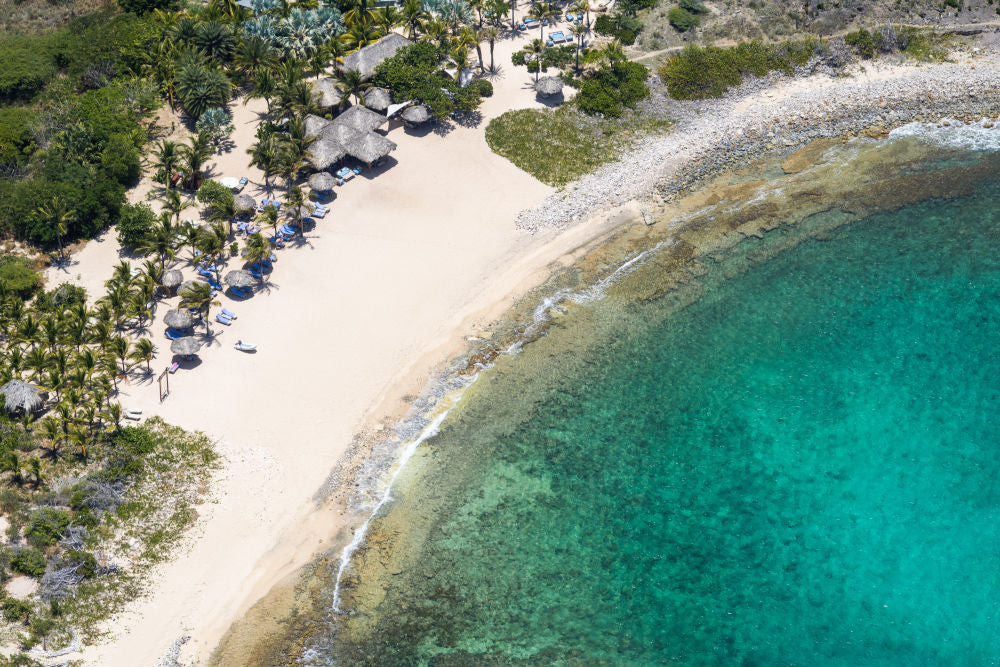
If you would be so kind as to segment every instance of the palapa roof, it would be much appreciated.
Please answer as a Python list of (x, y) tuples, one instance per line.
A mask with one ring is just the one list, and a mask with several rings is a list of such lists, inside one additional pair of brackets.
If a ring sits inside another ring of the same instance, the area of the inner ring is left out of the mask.
[(320, 136), (324, 128), (328, 126), (332, 121), (325, 119), (313, 114), (307, 114), (304, 119), (305, 130), (307, 136)]
[(377, 111), (385, 111), (393, 101), (389, 89), (377, 87), (373, 87), (363, 92), (365, 106), (370, 109)]
[(359, 133), (358, 130), (345, 123), (337, 122), (332, 122), (322, 130), (321, 138), (330, 141), (342, 148), (347, 142), (356, 138)]
[(309, 164), (319, 172), (326, 169), (346, 155), (346, 151), (341, 143), (326, 138), (322, 138), (310, 144), (308, 149), (309, 155)]
[(547, 76), (539, 79), (535, 85), (535, 89), (538, 94), (545, 96), (555, 95), (561, 92), (563, 87), (564, 82), (559, 77)]
[(393, 56), (401, 48), (411, 43), (407, 38), (395, 32), (391, 33), (371, 44), (343, 57), (340, 71), (357, 70), (365, 80), (371, 77), (375, 68), (385, 60)]
[(191, 336), (186, 336), (175, 339), (171, 343), (171, 351), (176, 354), (183, 355), (193, 355), (200, 349), (201, 345), (195, 337)]
[(190, 328), (194, 322), (194, 318), (188, 310), (182, 309), (171, 309), (166, 314), (164, 318), (164, 323), (168, 326), (180, 329)]
[(23, 410), (27, 413), (38, 408), (42, 403), (42, 399), (38, 388), (20, 379), (13, 379), (0, 387), (0, 393), (4, 398), (4, 406), (9, 413), (13, 413), (19, 410)]
[(364, 162), (369, 164), (386, 155), (397, 147), (395, 143), (383, 136), (372, 132), (368, 132), (360, 135), (355, 139), (345, 145), (348, 154)]
[(160, 283), (166, 287), (171, 288), (180, 285), (183, 280), (183, 275), (181, 271), (174, 269), (165, 272), (162, 277)]
[(240, 269), (229, 271), (224, 277), (224, 282), (228, 285), (238, 287), (246, 287), (252, 285), (254, 281), (253, 275), (248, 271)]
[(333, 124), (341, 124), (354, 129), (360, 132), (368, 132), (374, 130), (387, 121), (386, 117), (367, 108), (364, 106), (356, 105), (349, 108), (338, 116), (335, 120)]
[(340, 104), (344, 96), (343, 92), (337, 84), (337, 80), (329, 77), (325, 77), (309, 82), (313, 92), (319, 95), (319, 104), (325, 107), (331, 107)]
[(234, 206), (236, 211), (245, 211), (254, 210), (256, 207), (256, 202), (254, 198), (247, 194), (237, 194), (234, 199)]
[(430, 119), (431, 115), (427, 106), (422, 104), (409, 107), (401, 113), (401, 117), (406, 121), (412, 123), (417, 124), (425, 122)]
[(336, 179), (330, 174), (324, 171), (321, 171), (310, 176), (308, 180), (308, 184), (312, 190), (322, 192), (331, 190), (336, 183)]

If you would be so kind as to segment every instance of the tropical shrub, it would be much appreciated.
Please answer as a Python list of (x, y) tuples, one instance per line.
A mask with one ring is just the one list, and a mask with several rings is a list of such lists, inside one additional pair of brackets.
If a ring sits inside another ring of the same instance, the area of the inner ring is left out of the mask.
[(612, 37), (616, 39), (624, 45), (630, 45), (634, 43), (637, 34), (641, 28), (641, 23), (636, 17), (623, 14), (601, 14), (597, 18), (594, 24), (594, 31), (599, 34)]
[(0, 175), (5, 176), (10, 173), (5, 170), (22, 165), (27, 161), (34, 149), (34, 138), (31, 131), (31, 125), (35, 118), (35, 113), (29, 109), (18, 107), (5, 107), (0, 109)]
[(211, 206), (218, 207), (231, 206), (234, 200), (234, 196), (231, 190), (214, 180), (208, 179), (203, 182), (196, 195), (197, 200), (202, 203)]
[(117, 239), (121, 246), (130, 249), (137, 247), (153, 228), (156, 221), (156, 215), (148, 205), (143, 203), (137, 204), (126, 203), (122, 207), (117, 225)]
[(176, 86), (177, 94), (185, 111), (191, 116), (197, 119), (206, 111), (211, 108), (216, 108), (225, 106), (229, 100), (232, 87), (224, 72), (220, 69), (203, 64), (190, 63), (181, 68), (177, 75)]
[(487, 98), (492, 97), (494, 91), (492, 83), (485, 79), (479, 79), (470, 84), (476, 86), (477, 91), (482, 98)]
[(32, 512), (25, 534), (28, 542), (33, 546), (40, 548), (54, 544), (59, 540), (62, 534), (68, 526), (71, 520), (70, 514), (66, 511), (53, 508), (45, 507)]
[(666, 85), (670, 96), (676, 99), (702, 99), (721, 96), (731, 87), (739, 84), (745, 75), (764, 76), (769, 72), (779, 70), (791, 73), (793, 66), (806, 64), (816, 50), (816, 41), (808, 39), (779, 45), (764, 44), (756, 41), (742, 43), (734, 47), (704, 47), (689, 45), (679, 54), (668, 60), (659, 70), (659, 75)]
[(693, 14), (701, 14), (706, 13), (709, 11), (707, 7), (697, 0), (679, 0), (679, 7)]
[(687, 10), (680, 7), (675, 7), (670, 9), (667, 16), (670, 25), (680, 32), (685, 32), (697, 27), (700, 23), (700, 18), (696, 15)]
[(584, 80), (575, 99), (581, 110), (590, 115), (603, 115), (607, 117), (620, 117), (626, 107), (632, 108), (641, 100), (649, 95), (649, 90), (645, 82), (648, 75), (648, 69), (637, 62), (622, 61), (602, 67), (591, 78)]
[(12, 256), (0, 257), (0, 290), (25, 300), (29, 299), (41, 284), (41, 276), (29, 266), (26, 260), (20, 257)]
[(42, 312), (53, 312), (71, 305), (86, 303), (86, 289), (80, 286), (65, 281), (53, 290), (39, 292), (36, 296), (33, 304), (36, 309)]
[(216, 107), (208, 109), (200, 116), (195, 127), (199, 133), (203, 132), (207, 134), (215, 144), (217, 144), (232, 134), (234, 128), (230, 114), (226, 109)]
[(46, 565), (46, 561), (44, 556), (38, 549), (29, 547), (23, 547), (14, 550), (11, 557), (10, 566), (13, 571), (37, 578), (39, 578), (45, 573)]
[(176, 0), (117, 0), (119, 5), (123, 11), (138, 14), (145, 14), (157, 10), (170, 11), (176, 9), (180, 3)]
[(372, 81), (375, 86), (390, 88), (394, 101), (419, 100), (429, 107), (433, 115), (440, 118), (445, 117), (453, 111), (474, 111), (481, 102), (480, 90), (474, 86), (461, 87), (451, 78), (438, 74), (439, 64), (448, 55), (439, 51), (437, 46), (428, 41), (402, 47), (392, 58), (386, 60), (376, 68)]

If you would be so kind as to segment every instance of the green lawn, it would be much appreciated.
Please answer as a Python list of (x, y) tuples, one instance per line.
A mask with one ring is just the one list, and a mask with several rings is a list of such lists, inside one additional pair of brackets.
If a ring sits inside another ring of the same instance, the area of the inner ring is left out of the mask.
[(491, 149), (541, 181), (554, 186), (561, 186), (594, 170), (601, 165), (615, 159), (638, 138), (649, 133), (664, 131), (671, 126), (668, 121), (640, 118), (635, 114), (628, 113), (620, 119), (601, 119), (588, 116), (567, 104), (554, 110), (521, 109), (507, 112), (491, 121), (486, 130), (486, 138)]

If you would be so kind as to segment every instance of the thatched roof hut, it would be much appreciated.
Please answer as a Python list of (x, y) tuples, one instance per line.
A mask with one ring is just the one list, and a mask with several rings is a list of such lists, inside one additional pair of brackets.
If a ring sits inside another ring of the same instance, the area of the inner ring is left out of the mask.
[(32, 412), (42, 405), (43, 401), (38, 388), (20, 379), (13, 379), (0, 387), (0, 393), (4, 398), (4, 406), (9, 413), (14, 413), (20, 410), (27, 412)]
[(340, 104), (344, 97), (343, 92), (338, 85), (336, 79), (326, 77), (309, 82), (314, 94), (318, 95), (320, 105), (324, 107), (332, 107)]
[(372, 76), (376, 67), (388, 58), (394, 56), (399, 49), (411, 43), (406, 37), (391, 31), (389, 34), (375, 42), (343, 57), (342, 62), (339, 68), (341, 71), (356, 70), (361, 74), (362, 78), (366, 80)]
[(194, 317), (187, 309), (170, 309), (164, 317), (164, 323), (168, 326), (180, 329), (190, 328), (194, 322)]
[(329, 125), (331, 121), (313, 114), (307, 114), (304, 119), (305, 130), (307, 136), (321, 136), (323, 129)]
[(161, 284), (168, 288), (175, 288), (183, 282), (183, 275), (181, 271), (174, 269), (165, 272), (161, 279)]
[(387, 121), (386, 117), (363, 106), (356, 105), (349, 108), (341, 114), (335, 119), (334, 124), (339, 124), (344, 125), (360, 132), (369, 132), (374, 130)]
[(539, 79), (535, 85), (535, 89), (538, 94), (544, 96), (549, 96), (556, 95), (562, 92), (564, 82), (559, 77), (551, 76), (547, 76)]
[(408, 123), (419, 124), (425, 122), (431, 118), (431, 114), (429, 109), (424, 103), (406, 108), (401, 114), (401, 118)]
[(368, 132), (360, 135), (355, 139), (345, 145), (348, 154), (369, 165), (386, 155), (397, 147), (395, 143), (383, 136), (372, 132)]
[(231, 270), (224, 277), (224, 281), (227, 285), (240, 288), (249, 286), (253, 284), (255, 279), (249, 271), (243, 270)]
[(171, 351), (176, 354), (184, 356), (189, 356), (197, 353), (201, 346), (197, 339), (192, 336), (185, 336), (171, 341)]
[(385, 112), (392, 102), (391, 92), (385, 88), (373, 87), (363, 92), (365, 106), (370, 109)]
[(326, 192), (332, 190), (336, 183), (336, 179), (330, 174), (324, 171), (322, 171), (310, 176), (308, 180), (308, 185), (313, 191), (320, 192)]
[(346, 151), (341, 143), (325, 138), (321, 138), (310, 145), (308, 149), (309, 155), (309, 163), (316, 171), (321, 171), (326, 169), (346, 155)]
[(342, 147), (349, 141), (357, 137), (360, 132), (344, 122), (332, 122), (324, 128), (320, 138), (330, 141), (339, 146)]
[(247, 194), (239, 194), (234, 197), (234, 207), (237, 212), (241, 212), (252, 211), (256, 209), (256, 202), (254, 198)]

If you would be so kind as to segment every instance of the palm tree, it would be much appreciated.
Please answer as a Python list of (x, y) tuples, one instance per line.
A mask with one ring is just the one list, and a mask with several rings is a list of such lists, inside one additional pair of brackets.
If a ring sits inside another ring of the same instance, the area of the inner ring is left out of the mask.
[(250, 36), (238, 42), (234, 55), (234, 64), (247, 76), (252, 77), (261, 72), (271, 68), (277, 63), (277, 55), (267, 42), (258, 36)]
[(301, 188), (297, 186), (290, 187), (286, 193), (285, 200), (286, 204), (293, 213), (296, 225), (298, 229), (298, 233), (301, 237), (303, 233), (301, 222), (301, 208), (305, 201), (305, 197)]
[(143, 337), (136, 342), (130, 355), (130, 359), (136, 364), (146, 362), (147, 373), (151, 372), (151, 360), (155, 354), (156, 348), (152, 341), (148, 338)]
[(461, 82), (462, 71), (469, 69), (470, 60), (469, 55), (469, 49), (464, 46), (459, 46), (451, 51), (449, 55), (449, 59), (456, 69), (455, 76), (455, 82)]
[(59, 251), (59, 256), (61, 260), (65, 259), (62, 238), (69, 232), (69, 226), (75, 219), (77, 214), (75, 210), (68, 207), (64, 199), (58, 196), (52, 198), (48, 204), (36, 209), (36, 215), (45, 220), (52, 226), (58, 243)]
[(528, 51), (532, 56), (537, 65), (535, 72), (535, 83), (537, 83), (539, 77), (539, 73), (541, 69), (541, 61), (545, 46), (541, 39), (534, 38), (528, 47)]
[(165, 211), (161, 214), (159, 222), (141, 242), (137, 249), (145, 255), (155, 254), (159, 261), (159, 268), (163, 269), (166, 259), (173, 257), (176, 246), (175, 236), (177, 231), (171, 222), (169, 212)]
[(591, 28), (590, 11), (590, 5), (588, 0), (577, 0), (575, 4), (571, 6), (570, 10), (578, 14), (581, 13), (586, 13), (586, 28), (588, 32)]
[(350, 50), (355, 50), (373, 43), (383, 35), (381, 30), (372, 17), (361, 20), (357, 20), (353, 23), (349, 25), (348, 30), (341, 35), (340, 38)]
[(197, 119), (206, 109), (226, 106), (230, 98), (232, 85), (221, 69), (202, 65), (188, 64), (178, 70), (176, 80), (176, 90), (185, 111), (191, 116)]
[(422, 22), (430, 16), (423, 4), (422, 0), (405, 0), (402, 6), (401, 13), (402, 20), (409, 28), (409, 38), (411, 41), (416, 40), (419, 26), (420, 27)]
[(485, 4), (485, 0), (466, 0), (466, 4), (472, 9), (477, 12), (478, 18), (478, 27), (481, 28), (483, 23), (483, 9)]
[(499, 37), (499, 30), (494, 26), (488, 26), (481, 31), (481, 36), (482, 40), (488, 42), (491, 59), (490, 71), (494, 73), (496, 72), (494, 61), (494, 49), (495, 43)]
[(626, 58), (624, 51), (620, 42), (614, 39), (613, 41), (605, 45), (602, 50), (601, 55), (609, 64), (613, 65), (619, 62), (623, 62)]
[(210, 138), (206, 133), (199, 133), (191, 138), (190, 144), (180, 149), (186, 176), (190, 187), (196, 188), (200, 185), (202, 168), (212, 153)]
[(580, 70), (579, 60), (581, 51), (583, 47), (583, 41), (584, 37), (588, 31), (587, 27), (581, 24), (577, 24), (573, 26), (572, 31), (575, 37), (576, 37), (577, 45), (575, 56), (576, 60), (576, 64), (575, 66), (578, 74)]
[(229, 28), (223, 24), (213, 20), (199, 24), (193, 39), (194, 45), (211, 60), (223, 63), (227, 61), (235, 45), (235, 40)]
[(267, 113), (270, 114), (273, 95), (277, 89), (277, 83), (272, 71), (268, 69), (264, 69), (254, 74), (251, 90), (245, 95), (243, 103), (244, 105), (252, 99), (264, 99), (267, 104), (268, 109)]
[(362, 91), (370, 87), (371, 83), (366, 81), (361, 73), (358, 70), (350, 69), (342, 72), (340, 77), (340, 81), (346, 97), (354, 95), (356, 103), (360, 104), (364, 104), (364, 97)]
[[(538, 7), (540, 10), (538, 17), (541, 21), (548, 19), (557, 19), (560, 13), (557, 7), (547, 2), (540, 3), (534, 3), (533, 8)], [(540, 37), (541, 35), (542, 26), (540, 23)]]
[(269, 205), (260, 212), (258, 219), (262, 226), (267, 225), (271, 226), (273, 230), (273, 234), (277, 236), (277, 224), (279, 219), (277, 207)]
[(173, 219), (175, 223), (179, 223), (180, 215), (184, 209), (196, 206), (195, 202), (188, 200), (184, 200), (178, 191), (174, 190), (169, 190), (164, 193), (162, 210)]
[(375, 23), (380, 29), (383, 35), (387, 35), (388, 33), (392, 32), (395, 27), (403, 23), (402, 15), (399, 9), (393, 5), (389, 5), (375, 11)]
[(200, 281), (194, 281), (191, 285), (181, 291), (181, 301), (179, 305), (182, 308), (196, 308), (201, 314), (205, 323), (206, 333), (210, 335), (209, 315), (211, 306), (220, 304), (212, 299), (212, 288), (208, 283)]
[(155, 160), (153, 165), (154, 169), (163, 171), (164, 185), (165, 189), (169, 189), (171, 182), (171, 175), (175, 172), (180, 160), (180, 156), (178, 152), (178, 146), (174, 141), (161, 140), (155, 151), (154, 156)]
[(274, 244), (270, 239), (266, 239), (263, 235), (258, 232), (247, 236), (244, 246), (245, 245), (242, 256), (246, 263), (253, 264), (269, 258), (273, 250)]
[(34, 477), (34, 480), (32, 484), (35, 489), (39, 488), (42, 481), (41, 465), (40, 461), (37, 457), (33, 457), (28, 461), (29, 465), (28, 470), (30, 475)]
[(47, 449), (49, 456), (54, 459), (58, 459), (60, 455), (61, 449), (64, 439), (64, 435), (55, 418), (51, 417), (47, 417), (38, 422), (42, 437), (50, 443)]
[(128, 339), (123, 336), (115, 336), (109, 341), (108, 346), (109, 351), (113, 354), (114, 358), (121, 364), (121, 374), (127, 372), (126, 360), (127, 360), (131, 351), (131, 346)]
[(20, 487), (23, 483), (23, 476), (19, 457), (17, 453), (13, 451), (9, 451), (4, 455), (2, 469), (12, 473), (11, 481)]
[(351, 8), (343, 16), (345, 24), (354, 24), (366, 20), (373, 22), (375, 17), (372, 8), (373, 3), (372, 0), (350, 0)]

